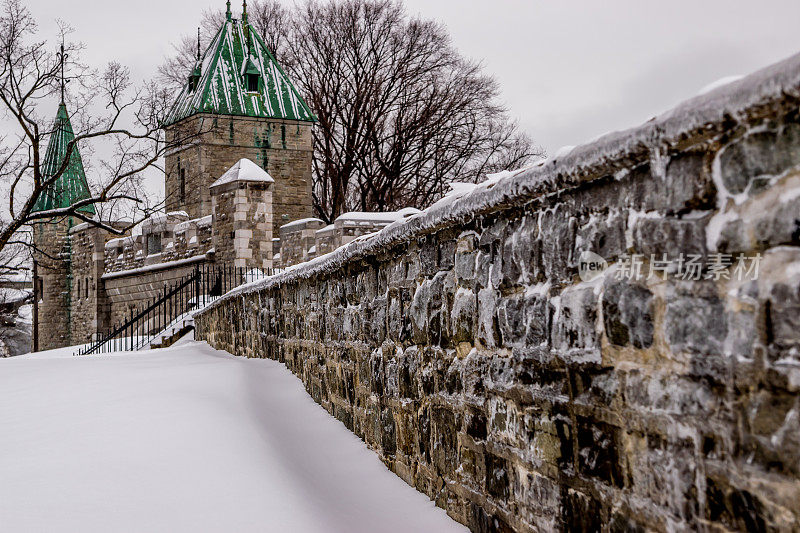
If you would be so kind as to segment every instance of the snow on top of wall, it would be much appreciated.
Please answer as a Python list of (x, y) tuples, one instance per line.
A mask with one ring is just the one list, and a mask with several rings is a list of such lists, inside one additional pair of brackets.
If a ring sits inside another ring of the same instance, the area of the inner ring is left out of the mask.
[(192, 228), (192, 226), (201, 227), (206, 227), (212, 224), (213, 215), (208, 215), (201, 218), (187, 220), (176, 225), (174, 229), (174, 233), (181, 233), (186, 231)]
[(379, 223), (389, 223), (404, 217), (398, 212), (349, 212), (343, 214), (336, 219), (335, 222), (358, 221), (365, 221)]
[(172, 212), (156, 214), (144, 220), (140, 227), (142, 232), (149, 233), (155, 231), (165, 231), (167, 222), (176, 222), (175, 218), (184, 221), (189, 220), (189, 215), (184, 211), (174, 211)]
[(312, 223), (325, 224), (322, 220), (315, 218), (303, 218), (305, 219), (300, 219), (286, 224), (282, 226), (280, 226), (279, 230), (286, 230)]
[(236, 163), (209, 187), (213, 188), (237, 181), (253, 182), (274, 183), (274, 180), (265, 170), (249, 159), (243, 158)]
[(719, 79), (703, 87), (697, 94), (699, 95), (703, 95), (729, 84), (739, 80), (744, 77), (741, 75), (734, 75), (732, 76), (727, 76)]
[(112, 239), (106, 242), (105, 247), (106, 249), (110, 249), (125, 245), (124, 244), (125, 239), (124, 237), (122, 238), (118, 238)]
[[(106, 273), (100, 279), (107, 280), (133, 275), (143, 274), (157, 271), (170, 269), (188, 265), (208, 260), (209, 252), (208, 253), (194, 256), (188, 258), (167, 262), (160, 262), (132, 269)], [(143, 254), (141, 250), (136, 255)], [(154, 254), (153, 257), (160, 254)]]
[(173, 231), (177, 234), (186, 232), (189, 229), (194, 225), (196, 225), (196, 220), (190, 220), (183, 222), (176, 225)]
[(536, 198), (578, 185), (597, 176), (604, 176), (630, 167), (636, 161), (648, 161), (653, 151), (664, 151), (699, 132), (708, 131), (712, 132), (731, 119), (745, 121), (753, 108), (784, 100), (788, 97), (800, 98), (800, 53), (737, 81), (730, 82), (691, 99), (637, 127), (607, 134), (593, 142), (575, 147), (568, 152), (538, 162), (525, 169), (504, 174), (498, 179), (475, 186), (468, 191), (466, 187), (436, 203), (420, 215), (410, 218), (403, 224), (390, 226), (364, 239), (358, 239), (328, 254), (299, 265), (285, 272), (234, 290), (215, 304), (240, 294), (265, 289), (317, 275), (334, 272), (351, 260), (371, 255), (403, 242), (435, 231), (443, 227), (462, 223), (512, 204), (519, 205)]

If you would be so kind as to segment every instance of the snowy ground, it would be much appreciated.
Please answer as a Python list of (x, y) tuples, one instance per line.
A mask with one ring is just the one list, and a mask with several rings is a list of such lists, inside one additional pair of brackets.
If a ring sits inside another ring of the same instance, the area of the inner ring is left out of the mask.
[(310, 399), (297, 378), (274, 361), (238, 359), (200, 343), (189, 342), (164, 350), (97, 357), (72, 358), (72, 349), (0, 360), (0, 528), (4, 531), (201, 532), (432, 532), (467, 531), (424, 497), (387, 470), (357, 437)]

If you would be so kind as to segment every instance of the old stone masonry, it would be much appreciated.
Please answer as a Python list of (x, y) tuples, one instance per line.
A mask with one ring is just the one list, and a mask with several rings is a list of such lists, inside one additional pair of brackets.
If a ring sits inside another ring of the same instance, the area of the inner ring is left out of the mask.
[(522, 171), (498, 176), (477, 188), (447, 197), (423, 213), (407, 217), (324, 256), (226, 296), (197, 317), (198, 338), (237, 355), (282, 360), (303, 381), (310, 395), (371, 447), (394, 472), (474, 531), (800, 531), (800, 55), (695, 99), (635, 129), (613, 134)]

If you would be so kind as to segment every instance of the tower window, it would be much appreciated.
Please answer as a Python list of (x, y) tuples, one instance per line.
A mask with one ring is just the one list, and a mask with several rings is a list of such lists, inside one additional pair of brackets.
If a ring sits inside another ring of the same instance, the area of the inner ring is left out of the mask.
[(185, 168), (179, 168), (179, 203), (184, 204), (186, 200), (186, 175)]
[(282, 145), (285, 150), (286, 147), (286, 127), (287, 126), (283, 125), (281, 127), (281, 133)]
[(246, 76), (247, 84), (247, 92), (259, 92), (259, 74), (248, 73)]
[(178, 199), (180, 204), (185, 203), (185, 170), (182, 165), (181, 159), (179, 156), (177, 159), (178, 187)]
[(234, 144), (234, 127), (233, 120), (231, 120), (229, 124), (229, 142), (231, 145)]

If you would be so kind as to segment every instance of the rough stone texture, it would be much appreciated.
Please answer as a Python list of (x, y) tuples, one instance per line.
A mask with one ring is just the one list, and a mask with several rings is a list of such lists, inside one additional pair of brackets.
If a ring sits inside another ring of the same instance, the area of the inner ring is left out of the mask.
[(71, 255), (72, 277), (71, 298), (70, 302), (71, 334), (71, 345), (84, 344), (92, 341), (96, 333), (109, 323), (111, 306), (102, 280), (106, 259), (106, 243), (113, 236), (109, 231), (86, 224), (73, 228), (70, 233), (72, 245)]
[(241, 181), (234, 181), (221, 186), (212, 187), (212, 197), (214, 234), (213, 239), (217, 261), (223, 265), (239, 268), (258, 269), (272, 269), (273, 228), (272, 197), (272, 183), (252, 183)]
[(46, 350), (58, 348), (69, 345), (71, 338), (69, 318), (70, 312), (72, 285), (71, 265), (69, 259), (71, 248), (69, 233), (74, 221), (67, 219), (61, 219), (36, 224), (32, 227), (34, 245), (38, 251), (34, 253), (34, 259), (37, 263), (39, 283), (39, 350)]
[[(797, 168), (800, 59), (795, 59), (686, 105), (631, 132), (619, 133), (572, 152), (563, 162), (552, 161), (411, 221), (245, 290), (236, 291), (196, 317), (197, 337), (236, 355), (282, 360), (303, 382), (311, 396), (376, 451), (390, 469), (474, 531), (799, 531), (800, 523), (800, 233), (797, 229), (800, 172)], [(617, 279), (624, 253), (710, 255), (727, 250), (763, 255), (757, 282), (722, 278), (687, 281), (670, 272), (639, 281)], [(576, 260), (586, 249), (601, 253), (612, 267), (593, 281), (579, 281)]]
[(324, 222), (319, 219), (309, 218), (299, 220), (292, 223), (281, 226), (279, 231), (280, 241), (280, 251), (281, 265), (285, 267), (304, 262), (314, 257), (314, 249), (316, 241), (316, 232), (325, 226)]

